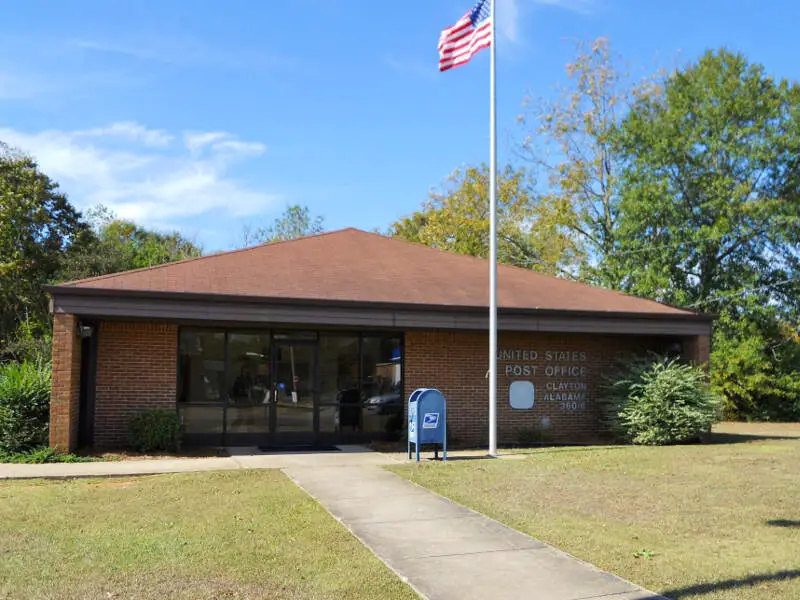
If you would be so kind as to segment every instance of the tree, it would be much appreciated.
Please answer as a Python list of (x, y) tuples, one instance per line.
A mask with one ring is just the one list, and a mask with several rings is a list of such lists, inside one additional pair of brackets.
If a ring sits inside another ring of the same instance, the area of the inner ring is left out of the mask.
[(257, 244), (299, 238), (324, 232), (324, 219), (320, 216), (312, 216), (308, 206), (288, 205), (281, 216), (275, 219), (272, 224), (266, 227), (245, 228), (242, 235), (242, 245), (245, 247)]
[(540, 213), (547, 216), (547, 226), (560, 228), (570, 239), (574, 263), (569, 268), (575, 277), (612, 288), (619, 285), (622, 275), (614, 260), (617, 240), (620, 194), (620, 161), (613, 144), (615, 131), (633, 99), (652, 95), (657, 89), (649, 79), (634, 85), (618, 66), (618, 59), (612, 54), (608, 40), (600, 38), (589, 43), (578, 42), (576, 59), (567, 65), (568, 86), (561, 88), (555, 102), (527, 97), (524, 102), (525, 112), (517, 121), (527, 130), (520, 149), (522, 157), (543, 173), (549, 185), (547, 191), (537, 198)]
[[(420, 210), (395, 222), (389, 230), (389, 235), (446, 250), (486, 258), (489, 254), (489, 176), (487, 166), (458, 169), (448, 179), (442, 191), (432, 193)], [(498, 173), (497, 214), (498, 258), (500, 262), (550, 273), (562, 273), (563, 261), (573, 250), (570, 240), (539, 211), (534, 201), (530, 178), (526, 172), (509, 166)]]
[(721, 50), (706, 53), (696, 62), (664, 79), (662, 94), (639, 97), (620, 127), (615, 146), (624, 165), (620, 180), (623, 193), (619, 206), (615, 260), (625, 274), (619, 287), (639, 295), (722, 314), (715, 332), (712, 382), (727, 395), (736, 416), (754, 415), (753, 408), (793, 392), (783, 384), (785, 376), (800, 377), (796, 334), (800, 317), (800, 86), (767, 76), (762, 66), (749, 63), (742, 55)]
[(762, 66), (749, 64), (743, 56), (722, 50), (707, 53), (696, 63), (666, 79), (663, 96), (640, 99), (620, 129), (619, 148), (626, 162), (620, 228), (625, 240), (621, 262), (629, 274), (623, 286), (634, 293), (712, 311), (718, 308), (716, 296), (749, 291), (796, 313), (798, 260), (800, 249), (800, 86), (766, 77)]
[(21, 325), (32, 336), (44, 335), (49, 329), (48, 304), (41, 285), (50, 282), (59, 270), (62, 258), (76, 240), (85, 235), (88, 229), (80, 214), (69, 202), (56, 183), (40, 171), (34, 160), (0, 143), (0, 346), (14, 340)]
[(202, 255), (202, 248), (176, 231), (170, 232), (161, 232), (147, 229), (131, 221), (119, 219), (105, 207), (99, 206), (88, 211), (87, 215), (91, 224), (91, 235), (84, 235), (65, 256), (64, 263), (59, 275), (59, 280), (70, 280), (101, 275), (157, 265)]

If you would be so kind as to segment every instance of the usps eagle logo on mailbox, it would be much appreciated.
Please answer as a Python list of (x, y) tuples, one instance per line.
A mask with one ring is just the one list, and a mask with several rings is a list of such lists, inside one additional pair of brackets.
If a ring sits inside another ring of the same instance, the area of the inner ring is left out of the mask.
[(422, 428), (425, 429), (435, 429), (438, 427), (439, 419), (439, 413), (438, 412), (434, 413), (424, 413)]

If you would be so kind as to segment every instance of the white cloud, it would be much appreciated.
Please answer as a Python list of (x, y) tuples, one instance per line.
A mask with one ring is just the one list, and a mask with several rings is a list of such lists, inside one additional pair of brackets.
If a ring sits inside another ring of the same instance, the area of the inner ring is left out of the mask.
[(184, 132), (184, 145), (192, 152), (197, 152), (217, 141), (225, 139), (228, 134), (224, 132)]
[(297, 68), (297, 61), (289, 57), (258, 49), (227, 45), (226, 47), (211, 44), (201, 40), (183, 36), (157, 36), (141, 35), (124, 35), (118, 38), (72, 39), (68, 41), (68, 47), (87, 53), (100, 54), (185, 68), (202, 68), (211, 67), (229, 70), (292, 69)]
[[(275, 195), (251, 188), (233, 178), (231, 170), (236, 163), (262, 155), (266, 147), (258, 142), (242, 141), (225, 132), (197, 132), (183, 135), (185, 146), (170, 144), (174, 136), (162, 130), (152, 130), (136, 123), (123, 122), (93, 129), (73, 131), (49, 130), (34, 132), (25, 132), (9, 128), (0, 128), (0, 139), (32, 155), (44, 171), (60, 184), (75, 205), (82, 209), (98, 204), (106, 205), (120, 216), (150, 225), (199, 215), (215, 210), (224, 210), (232, 216), (243, 216), (259, 213), (271, 207), (278, 199)], [(206, 148), (200, 156), (193, 149)]]
[(133, 142), (140, 142), (147, 146), (162, 147), (167, 146), (175, 137), (162, 130), (149, 129), (135, 122), (118, 122), (105, 127), (91, 129), (83, 131), (75, 132), (75, 136), (98, 137), (116, 137)]
[(548, 6), (562, 9), (581, 14), (589, 14), (595, 11), (599, 0), (497, 0), (496, 13), (498, 34), (513, 43), (520, 42), (520, 24), (528, 10), (537, 6)]
[(231, 139), (226, 139), (213, 144), (212, 148), (219, 152), (232, 153), (235, 155), (260, 155), (266, 151), (266, 146), (259, 142), (248, 142)]
[[(595, 11), (598, 4), (598, 0), (533, 0), (533, 3), (541, 5), (552, 6), (583, 14), (589, 14)], [(514, 3), (518, 3), (524, 0), (500, 0)]]
[(206, 150), (222, 154), (245, 155), (258, 155), (263, 154), (266, 150), (266, 146), (259, 142), (243, 141), (236, 139), (231, 135), (225, 132), (216, 131), (218, 132), (185, 132), (183, 138), (184, 144), (191, 153), (196, 154)]
[(517, 42), (519, 38), (519, 8), (518, 4), (520, 0), (498, 0), (496, 8), (497, 32), (512, 42)]

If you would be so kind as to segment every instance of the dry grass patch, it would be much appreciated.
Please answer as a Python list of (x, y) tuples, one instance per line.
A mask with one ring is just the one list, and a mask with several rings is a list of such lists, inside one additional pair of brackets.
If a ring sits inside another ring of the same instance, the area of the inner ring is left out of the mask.
[(108, 599), (302, 599), (410, 599), (418, 597), (327, 513), (278, 471), (238, 471), (234, 472), (165, 475), (119, 480), (95, 480), (0, 482), (0, 598)]
[(800, 597), (800, 439), (792, 438), (797, 429), (772, 426), (769, 438), (735, 427), (715, 444), (658, 448), (642, 447), (601, 447), (532, 450), (523, 460), (459, 461), (392, 467), (398, 474), (641, 585), (680, 600), (753, 600), (757, 599), (796, 600)]

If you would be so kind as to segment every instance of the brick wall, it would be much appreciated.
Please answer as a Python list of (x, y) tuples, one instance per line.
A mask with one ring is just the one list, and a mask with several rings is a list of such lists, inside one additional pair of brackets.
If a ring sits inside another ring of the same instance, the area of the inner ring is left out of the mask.
[[(497, 427), (499, 444), (516, 443), (521, 430), (544, 430), (551, 441), (569, 443), (597, 441), (599, 434), (599, 387), (603, 374), (609, 371), (619, 356), (648, 350), (663, 351), (674, 339), (631, 336), (519, 333), (508, 332), (499, 334), (499, 351), (514, 351), (515, 356), (501, 356), (498, 361)], [(405, 335), (404, 386), (407, 394), (419, 387), (435, 387), (441, 390), (448, 401), (448, 431), (460, 444), (485, 445), (488, 437), (488, 333), (479, 333), (426, 331), (409, 331)], [(514, 410), (509, 405), (509, 385), (516, 380), (532, 381), (535, 389), (535, 405), (531, 410)]]
[(98, 329), (98, 350), (94, 436), (94, 445), (98, 447), (120, 447), (126, 444), (128, 422), (136, 411), (148, 408), (160, 408), (174, 411), (176, 407), (177, 362), (178, 339), (177, 326), (159, 323), (106, 321), (101, 323)]
[(57, 313), (53, 318), (52, 355), (52, 375), (49, 440), (51, 446), (63, 451), (71, 451), (76, 449), (78, 441), (80, 380), (81, 341), (77, 334), (77, 316), (69, 314)]

